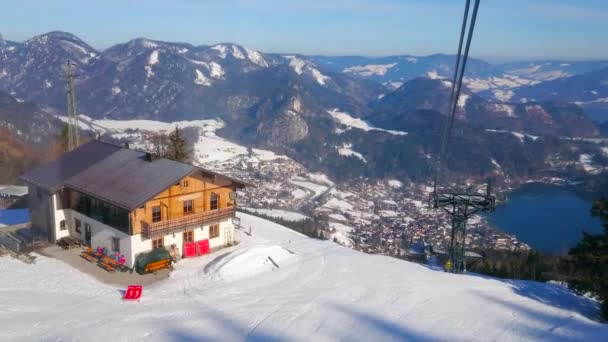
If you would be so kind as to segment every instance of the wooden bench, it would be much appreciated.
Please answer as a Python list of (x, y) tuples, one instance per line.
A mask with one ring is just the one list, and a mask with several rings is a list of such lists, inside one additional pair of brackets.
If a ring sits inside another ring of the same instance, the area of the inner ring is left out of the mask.
[(90, 252), (84, 251), (86, 252), (82, 252), (80, 255), (82, 258), (90, 262), (93, 262), (98, 260), (98, 259), (95, 255)]
[(102, 260), (103, 261), (98, 262), (98, 264), (97, 265), (102, 268), (109, 272), (113, 272), (116, 270), (114, 266), (113, 265)]
[(164, 259), (154, 262), (150, 263), (145, 266), (145, 273), (148, 273), (157, 271), (161, 269), (168, 268), (170, 268), (171, 260), (172, 259)]

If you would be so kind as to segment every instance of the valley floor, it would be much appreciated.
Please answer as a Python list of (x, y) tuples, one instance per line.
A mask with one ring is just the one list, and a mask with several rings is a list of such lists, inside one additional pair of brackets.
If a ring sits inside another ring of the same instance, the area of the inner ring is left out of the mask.
[[(57, 260), (40, 256), (32, 266), (7, 257), (0, 258), (0, 335), (0, 340), (33, 341), (37, 340), (188, 341), (275, 341), (308, 340), (389, 341), (418, 340), (422, 341), (559, 340), (599, 341), (608, 336), (608, 326), (592, 320), (598, 313), (597, 302), (577, 296), (561, 286), (525, 281), (511, 281), (473, 275), (455, 275), (432, 270), (423, 266), (388, 257), (363, 254), (330, 242), (311, 239), (268, 221), (245, 214), (239, 214), (247, 233), (238, 231), (239, 246), (209, 256), (181, 261), (167, 279), (145, 288), (140, 302), (122, 302), (120, 288), (104, 284)], [(248, 235), (250, 225), (253, 233)]]

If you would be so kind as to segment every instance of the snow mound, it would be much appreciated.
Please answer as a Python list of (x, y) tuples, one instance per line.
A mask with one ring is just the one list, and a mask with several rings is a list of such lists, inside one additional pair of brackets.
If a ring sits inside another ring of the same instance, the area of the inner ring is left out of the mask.
[(283, 265), (295, 262), (298, 259), (296, 255), (282, 247), (274, 245), (274, 246), (253, 247), (233, 253), (224, 258), (216, 265), (210, 269), (211, 277), (214, 280), (220, 280), (233, 281), (253, 276), (262, 273), (279, 269)]

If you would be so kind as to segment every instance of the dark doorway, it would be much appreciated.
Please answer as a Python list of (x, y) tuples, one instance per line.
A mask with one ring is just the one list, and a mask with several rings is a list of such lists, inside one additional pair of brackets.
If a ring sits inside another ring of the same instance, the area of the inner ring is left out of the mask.
[(91, 225), (87, 223), (85, 223), (85, 243), (89, 246), (91, 246)]

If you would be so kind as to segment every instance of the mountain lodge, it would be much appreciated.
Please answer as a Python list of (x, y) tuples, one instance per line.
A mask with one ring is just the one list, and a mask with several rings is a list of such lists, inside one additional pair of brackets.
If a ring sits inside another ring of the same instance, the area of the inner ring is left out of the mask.
[(106, 247), (109, 251), (124, 254), (128, 268), (132, 268), (138, 254), (162, 247), (177, 247), (182, 253), (187, 245), (201, 241), (213, 250), (233, 243), (236, 190), (247, 186), (244, 182), (188, 164), (157, 157), (153, 154), (134, 150), (99, 141), (93, 140), (67, 153), (53, 161), (30, 171), (19, 177), (28, 184), (32, 230), (53, 242), (69, 235), (92, 247)]

